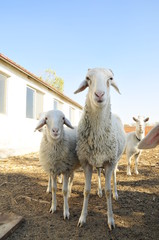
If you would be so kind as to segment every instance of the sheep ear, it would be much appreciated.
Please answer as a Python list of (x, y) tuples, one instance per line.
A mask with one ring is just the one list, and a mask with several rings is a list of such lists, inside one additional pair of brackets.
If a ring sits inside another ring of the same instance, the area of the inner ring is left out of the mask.
[(148, 117), (144, 119), (144, 122), (147, 122), (149, 119), (149, 117)]
[(82, 81), (82, 82), (79, 87), (74, 93), (75, 94), (85, 90), (88, 86), (88, 84), (86, 80)]
[(64, 118), (64, 124), (68, 127), (72, 129), (74, 129), (74, 128), (71, 124), (69, 120), (66, 118)]
[(112, 85), (118, 93), (121, 94), (117, 85), (114, 80), (110, 80), (111, 87)]
[(151, 130), (146, 136), (146, 137), (142, 139), (138, 146), (139, 149), (148, 149), (155, 148), (159, 143), (159, 124), (157, 125), (152, 129)]
[(37, 130), (41, 129), (46, 123), (46, 118), (41, 118), (43, 119), (40, 119), (34, 131), (35, 132)]
[(134, 116), (133, 119), (135, 122), (138, 122), (138, 118), (137, 120)]
[(114, 77), (114, 74), (112, 70), (110, 68), (109, 70), (113, 75)]

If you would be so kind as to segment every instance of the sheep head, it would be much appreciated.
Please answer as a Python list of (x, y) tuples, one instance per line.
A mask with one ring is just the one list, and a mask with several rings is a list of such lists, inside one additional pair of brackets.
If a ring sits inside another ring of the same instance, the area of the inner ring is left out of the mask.
[(136, 123), (136, 130), (139, 134), (143, 134), (145, 131), (145, 125), (146, 123), (149, 119), (149, 117), (146, 118), (142, 116), (138, 116), (137, 118), (135, 117), (133, 117), (133, 119)]
[(40, 119), (36, 128), (35, 127), (35, 131), (41, 129), (45, 124), (47, 133), (51, 138), (55, 139), (59, 139), (61, 135), (63, 132), (63, 124), (64, 124), (68, 127), (72, 129), (73, 129), (73, 127), (70, 122), (61, 111), (57, 110), (52, 110), (47, 112), (43, 114), (42, 113), (42, 118)]
[(89, 88), (88, 95), (90, 99), (91, 102), (98, 107), (101, 107), (105, 105), (109, 96), (110, 85), (114, 87), (119, 94), (120, 92), (113, 78), (114, 76), (113, 72), (110, 70), (102, 68), (95, 68), (93, 69), (89, 69), (86, 76), (85, 80), (81, 83), (78, 89), (74, 92), (75, 94), (80, 92), (84, 90), (88, 87)]

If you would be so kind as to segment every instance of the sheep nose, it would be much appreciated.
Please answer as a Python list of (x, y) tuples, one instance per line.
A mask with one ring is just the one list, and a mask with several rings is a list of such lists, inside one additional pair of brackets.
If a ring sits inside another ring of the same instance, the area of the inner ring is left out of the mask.
[(52, 129), (53, 133), (58, 133), (59, 131), (59, 129), (58, 128), (54, 128)]
[(96, 93), (95, 91), (95, 96), (101, 99), (104, 95), (106, 93), (103, 91), (97, 91)]

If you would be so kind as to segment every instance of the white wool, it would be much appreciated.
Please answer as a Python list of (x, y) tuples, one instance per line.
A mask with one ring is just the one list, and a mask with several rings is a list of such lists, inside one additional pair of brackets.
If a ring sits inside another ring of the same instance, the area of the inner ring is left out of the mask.
[(89, 102), (89, 98), (87, 98), (86, 103), (83, 114), (78, 127), (78, 135), (77, 148), (77, 152), (81, 165), (83, 165), (87, 162), (92, 165), (96, 167), (104, 167), (105, 163), (109, 162), (113, 164), (116, 164), (120, 157), (123, 151), (125, 144), (125, 135), (123, 127), (121, 122), (118, 116), (111, 114), (110, 107), (110, 102), (106, 108), (98, 109), (92, 112), (90, 106)]
[(63, 137), (58, 141), (56, 141), (48, 137), (47, 131), (48, 130), (44, 129), (43, 134), (43, 136), (40, 147), (39, 156), (40, 163), (44, 169), (47, 173), (50, 173), (50, 171), (56, 175), (62, 174), (67, 172), (71, 172), (75, 170), (79, 163), (75, 149), (76, 147), (76, 129), (68, 129), (64, 128)]

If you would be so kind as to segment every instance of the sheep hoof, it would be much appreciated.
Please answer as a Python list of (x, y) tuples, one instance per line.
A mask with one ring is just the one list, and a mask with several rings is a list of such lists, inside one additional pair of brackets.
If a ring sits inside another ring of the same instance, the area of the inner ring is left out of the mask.
[(68, 212), (66, 213), (64, 213), (64, 220), (68, 219), (69, 220), (70, 213)]
[(112, 217), (108, 222), (108, 226), (110, 230), (111, 230), (115, 229), (115, 225), (114, 220)]
[(114, 199), (117, 200), (118, 200), (118, 193), (114, 193), (113, 196)]
[(127, 175), (130, 176), (131, 176), (131, 172), (127, 172)]
[(135, 174), (138, 175), (140, 173), (137, 171), (135, 171)]
[(102, 195), (102, 190), (98, 190), (98, 194), (99, 198), (102, 198), (103, 194)]
[(47, 188), (46, 193), (51, 193), (51, 189)]
[(111, 230), (115, 229), (115, 225), (114, 222), (109, 224), (108, 225), (110, 230)]
[(86, 222), (86, 220), (82, 217), (80, 217), (80, 218), (77, 225), (78, 227), (82, 227)]
[(51, 207), (49, 212), (52, 213), (54, 213), (56, 211), (56, 207)]

